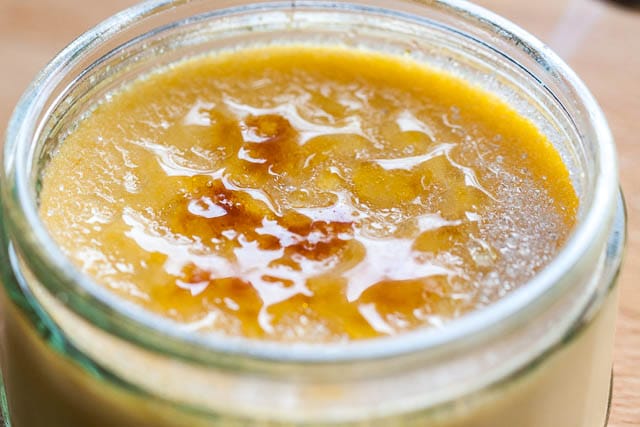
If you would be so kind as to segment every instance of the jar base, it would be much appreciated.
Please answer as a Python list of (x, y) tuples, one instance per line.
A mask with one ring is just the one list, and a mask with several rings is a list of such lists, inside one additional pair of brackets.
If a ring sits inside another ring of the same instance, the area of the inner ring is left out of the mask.
[(11, 423), (10, 419), (7, 399), (6, 395), (6, 391), (4, 386), (4, 382), (2, 379), (2, 375), (0, 375), (0, 426), (5, 427), (11, 427)]
[(610, 416), (612, 407), (613, 387), (614, 383), (614, 374), (612, 369), (610, 380), (609, 394), (608, 397), (607, 407), (604, 426), (602, 427), (607, 427), (609, 423)]
[[(6, 391), (2, 380), (2, 376), (0, 374), (0, 427), (11, 427), (10, 415), (9, 412), (6, 395)], [(613, 370), (610, 379), (610, 383), (607, 406), (605, 421), (602, 427), (607, 427), (609, 423), (612, 405), (613, 387), (614, 377)]]

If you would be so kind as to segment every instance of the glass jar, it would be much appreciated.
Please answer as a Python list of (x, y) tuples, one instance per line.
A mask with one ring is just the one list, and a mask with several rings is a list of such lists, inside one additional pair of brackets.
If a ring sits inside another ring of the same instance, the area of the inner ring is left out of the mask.
[[(5, 291), (1, 293), (2, 336), (3, 408), (6, 425), (17, 427), (331, 426), (458, 427), (601, 427), (606, 424), (611, 374), (616, 297), (615, 281), (621, 260), (625, 227), (624, 205), (619, 194), (614, 144), (601, 110), (575, 74), (545, 46), (518, 27), (472, 4), (457, 1), (379, 0), (326, 1), (154, 0), (117, 14), (72, 43), (45, 68), (21, 99), (8, 129), (2, 164), (1, 272)], [(441, 329), (418, 330), (394, 337), (342, 344), (283, 344), (187, 333), (174, 324), (115, 297), (73, 267), (47, 233), (37, 213), (41, 173), (67, 132), (100, 101), (129, 81), (156, 68), (190, 56), (223, 49), (270, 43), (336, 44), (408, 56), (468, 80), (498, 95), (539, 127), (557, 147), (569, 169), (580, 199), (579, 224), (555, 259), (531, 281), (489, 307), (464, 316)]]

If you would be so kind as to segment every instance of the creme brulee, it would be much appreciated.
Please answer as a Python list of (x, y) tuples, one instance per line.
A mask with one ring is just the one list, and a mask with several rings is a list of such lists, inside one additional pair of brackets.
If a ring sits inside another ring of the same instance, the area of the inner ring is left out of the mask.
[(115, 293), (194, 330), (273, 340), (320, 342), (368, 338), (429, 326), (436, 326), (491, 303), (529, 280), (553, 258), (574, 226), (578, 200), (565, 165), (551, 143), (530, 122), (494, 96), (462, 80), (404, 58), (345, 48), (297, 45), (247, 48), (188, 59), (138, 79), (103, 101), (66, 137), (44, 172), (40, 212), (55, 240), (80, 268)]

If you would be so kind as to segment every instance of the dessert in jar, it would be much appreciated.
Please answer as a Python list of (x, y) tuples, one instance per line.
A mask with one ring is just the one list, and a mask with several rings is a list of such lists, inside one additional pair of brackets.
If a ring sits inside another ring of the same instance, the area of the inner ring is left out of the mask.
[(232, 2), (215, 7), (205, 1), (167, 6), (147, 4), (102, 25), (93, 34), (111, 28), (106, 41), (96, 42), (90, 33), (55, 60), (18, 110), (9, 131), (3, 183), (3, 250), (11, 264), (5, 271), (3, 371), (7, 400), (6, 414), (15, 426), (148, 425), (266, 425), (603, 426), (606, 420), (615, 300), (614, 278), (620, 261), (624, 220), (617, 194), (614, 153), (606, 125), (589, 94), (565, 65), (520, 30), (476, 7), (445, 3), (423, 6), (401, 1), (391, 9), (366, 2), (285, 4)]

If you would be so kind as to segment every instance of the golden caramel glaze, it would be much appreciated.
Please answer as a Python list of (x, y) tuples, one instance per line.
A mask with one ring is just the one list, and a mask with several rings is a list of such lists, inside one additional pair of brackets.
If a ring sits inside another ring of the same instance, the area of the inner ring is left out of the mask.
[(487, 306), (530, 279), (553, 258), (575, 224), (578, 200), (561, 156), (532, 123), (495, 97), (462, 80), (404, 58), (346, 48), (296, 45), (248, 48), (184, 60), (139, 79), (100, 103), (62, 143), (44, 173), (40, 213), (54, 238), (81, 269), (119, 295), (194, 330), (281, 341), (327, 342), (388, 335), (425, 326), (439, 326), (469, 311)]

